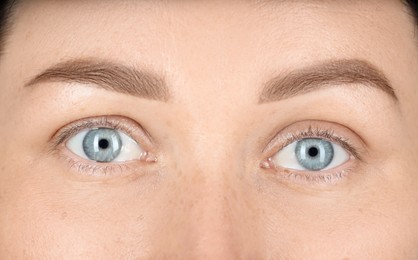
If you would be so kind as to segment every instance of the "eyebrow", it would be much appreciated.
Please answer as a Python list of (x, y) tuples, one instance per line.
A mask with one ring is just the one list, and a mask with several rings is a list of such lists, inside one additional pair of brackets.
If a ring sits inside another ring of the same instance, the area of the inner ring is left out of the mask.
[(381, 90), (386, 93), (396, 101), (399, 101), (393, 88), (384, 74), (374, 66), (368, 62), (361, 60), (356, 60), (344, 59), (342, 60), (336, 60), (326, 61), (291, 72), (284, 75), (280, 75), (268, 81), (262, 90), (259, 99), (259, 104), (278, 101), (307, 93), (325, 88), (346, 85), (351, 85), (355, 84), (366, 87), (370, 87)]
[(107, 61), (92, 59), (75, 59), (56, 64), (48, 68), (36, 76), (27, 83), (25, 87), (35, 86), (39, 83), (50, 82), (64, 82), (85, 84), (107, 90), (130, 95), (147, 99), (167, 102), (170, 96), (168, 89), (163, 78), (149, 71), (138, 70), (134, 68)]

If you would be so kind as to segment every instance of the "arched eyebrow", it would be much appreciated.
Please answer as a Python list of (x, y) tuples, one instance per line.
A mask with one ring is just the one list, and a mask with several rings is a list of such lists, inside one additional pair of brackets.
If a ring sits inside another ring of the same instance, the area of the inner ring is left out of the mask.
[(259, 99), (259, 104), (278, 101), (307, 93), (325, 88), (346, 85), (352, 85), (376, 88), (386, 93), (396, 101), (399, 101), (394, 90), (386, 76), (376, 67), (368, 62), (361, 60), (355, 60), (344, 59), (342, 60), (335, 60), (327, 61), (290, 72), (286, 74), (277, 76), (267, 82), (261, 92)]
[(148, 71), (138, 70), (134, 68), (112, 62), (93, 59), (75, 59), (56, 64), (48, 68), (29, 81), (25, 86), (28, 87), (34, 86), (40, 83), (49, 82), (66, 82), (71, 83), (75, 82), (107, 90), (130, 95), (147, 99), (167, 102), (170, 96), (169, 91), (163, 78), (155, 74)]

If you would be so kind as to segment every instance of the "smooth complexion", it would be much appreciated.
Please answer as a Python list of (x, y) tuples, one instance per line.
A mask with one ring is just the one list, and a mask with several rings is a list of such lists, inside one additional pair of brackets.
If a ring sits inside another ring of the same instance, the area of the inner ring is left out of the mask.
[[(39, 1), (24, 1), (17, 10), (12, 29), (0, 61), (0, 134), (2, 138), (0, 154), (0, 259), (366, 259), (418, 259), (418, 106), (418, 52), (413, 19), (401, 1), (190, 1)], [(113, 162), (94, 162), (82, 154), (82, 135), (99, 128), (113, 129), (124, 136), (132, 150)], [(317, 171), (304, 170), (286, 149), (305, 138), (319, 138), (331, 143), (339, 157), (330, 163), (332, 167)]]

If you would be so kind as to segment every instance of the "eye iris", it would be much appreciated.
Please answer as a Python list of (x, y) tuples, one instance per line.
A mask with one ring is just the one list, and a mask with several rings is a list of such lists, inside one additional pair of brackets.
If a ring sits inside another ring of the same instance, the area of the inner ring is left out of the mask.
[(99, 162), (110, 162), (114, 160), (121, 152), (122, 144), (121, 138), (117, 131), (112, 129), (104, 128), (100, 128), (89, 131), (83, 139), (83, 149), (87, 157), (92, 160)]
[(308, 138), (300, 141), (296, 143), (295, 153), (297, 160), (302, 166), (308, 170), (316, 171), (321, 170), (325, 168), (332, 162), (334, 155), (334, 150), (331, 143), (322, 139), (316, 138)]

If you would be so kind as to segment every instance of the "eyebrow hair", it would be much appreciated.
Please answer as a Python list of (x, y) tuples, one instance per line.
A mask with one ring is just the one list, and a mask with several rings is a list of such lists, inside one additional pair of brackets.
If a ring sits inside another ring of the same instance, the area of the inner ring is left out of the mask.
[(370, 63), (362, 60), (357, 60), (344, 59), (340, 60), (331, 60), (297, 70), (284, 75), (280, 75), (268, 81), (267, 82), (261, 92), (258, 104), (278, 101), (307, 93), (328, 87), (350, 84), (361, 84), (366, 87), (370, 87), (378, 89), (388, 94), (396, 101), (399, 101), (394, 90), (388, 80), (383, 73)]
[(164, 80), (160, 77), (148, 71), (140, 71), (134, 68), (107, 61), (91, 59), (75, 59), (56, 64), (37, 75), (25, 85), (26, 87), (33, 86), (39, 83), (48, 82), (73, 82), (90, 85), (107, 90), (130, 95), (147, 99), (167, 102), (169, 99), (169, 92)]

